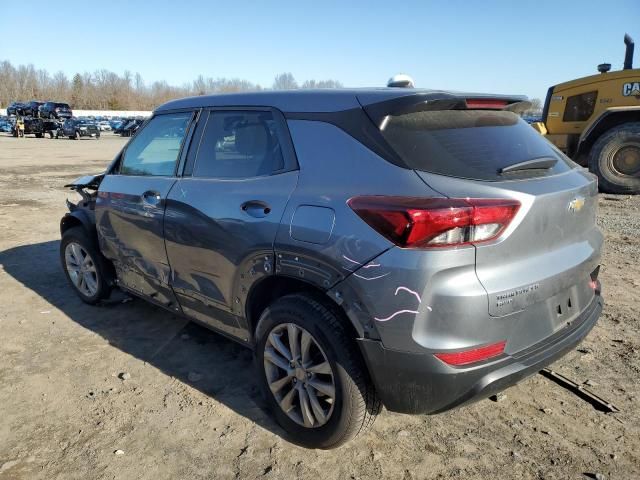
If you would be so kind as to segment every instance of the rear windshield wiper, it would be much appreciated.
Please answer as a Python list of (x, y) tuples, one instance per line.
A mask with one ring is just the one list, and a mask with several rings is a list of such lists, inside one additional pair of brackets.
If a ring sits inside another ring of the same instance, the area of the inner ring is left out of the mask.
[(519, 171), (539, 169), (544, 170), (552, 168), (558, 161), (557, 159), (549, 157), (542, 157), (521, 162), (501, 168), (499, 171), (500, 174), (510, 173)]

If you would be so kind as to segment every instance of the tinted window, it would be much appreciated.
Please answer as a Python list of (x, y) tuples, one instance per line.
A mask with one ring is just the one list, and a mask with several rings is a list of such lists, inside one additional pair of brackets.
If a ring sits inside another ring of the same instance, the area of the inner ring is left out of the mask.
[(444, 175), (483, 180), (500, 180), (506, 178), (499, 173), (501, 169), (507, 166), (533, 159), (549, 157), (559, 160), (550, 170), (521, 172), (517, 175), (534, 175), (558, 173), (570, 168), (560, 152), (514, 113), (503, 111), (475, 110), (445, 110), (443, 111), (424, 111), (389, 117), (381, 132), (385, 139), (410, 168)]
[(597, 96), (597, 91), (594, 91), (569, 97), (567, 99), (565, 110), (563, 117), (563, 121), (586, 121), (593, 113)]
[(175, 166), (192, 113), (177, 113), (175, 114), (160, 115), (151, 119), (147, 125), (132, 139), (125, 151), (120, 170), (120, 174), (133, 175), (173, 176)]
[(200, 177), (231, 178), (244, 178), (265, 175), (284, 168), (283, 156), (277, 134), (277, 125), (271, 112), (218, 111), (210, 113), (198, 151), (193, 176)]

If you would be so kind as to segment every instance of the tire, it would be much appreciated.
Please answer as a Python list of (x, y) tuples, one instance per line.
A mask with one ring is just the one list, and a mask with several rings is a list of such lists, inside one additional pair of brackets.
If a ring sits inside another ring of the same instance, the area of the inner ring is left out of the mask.
[[(311, 448), (331, 449), (339, 446), (369, 429), (381, 409), (381, 403), (378, 399), (362, 358), (344, 323), (335, 312), (309, 295), (297, 294), (280, 297), (262, 313), (256, 331), (256, 360), (259, 380), (266, 401), (277, 421), (294, 443)], [(293, 345), (303, 345), (302, 338), (308, 334), (311, 338), (305, 367), (302, 362), (304, 356), (300, 353), (296, 358), (300, 361), (293, 370), (291, 361), (285, 360), (288, 370), (282, 368), (282, 359), (287, 358), (276, 350), (271, 338), (278, 338), (290, 352), (294, 348), (304, 351), (302, 347), (293, 347), (289, 339), (290, 329), (299, 331), (295, 335), (301, 342), (294, 341)], [(279, 402), (286, 402), (286, 397), (292, 398), (287, 414)], [(300, 395), (304, 395), (308, 414), (304, 415)], [(278, 380), (280, 387), (273, 394), (270, 387)], [(306, 370), (322, 366), (313, 373)], [(317, 389), (311, 385), (322, 385), (322, 389)], [(333, 391), (333, 402), (328, 399)], [(316, 407), (322, 408), (319, 416)], [(314, 422), (315, 427), (309, 419), (309, 414)]]
[[(71, 227), (64, 232), (60, 245), (60, 256), (61, 264), (68, 282), (83, 302), (93, 305), (109, 297), (112, 289), (111, 284), (111, 274), (108, 262), (99, 251), (94, 240), (90, 239), (83, 227)], [(82, 273), (74, 273), (73, 265), (82, 265)], [(82, 275), (86, 289), (81, 288), (82, 283), (77, 280)], [(90, 263), (81, 262), (87, 255), (90, 259)]]
[(78, 130), (77, 132), (76, 130), (75, 135), (75, 140), (80, 140), (81, 136)]
[(617, 194), (640, 193), (640, 122), (633, 122), (620, 125), (609, 130), (596, 141), (592, 148), (589, 160), (589, 169), (598, 176), (600, 191)]

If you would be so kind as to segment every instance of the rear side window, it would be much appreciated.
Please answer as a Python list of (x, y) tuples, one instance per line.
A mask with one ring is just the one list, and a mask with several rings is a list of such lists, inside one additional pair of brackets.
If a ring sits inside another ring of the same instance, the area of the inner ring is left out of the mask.
[(277, 126), (272, 113), (268, 111), (225, 111), (210, 112), (196, 158), (193, 173), (193, 177), (230, 178), (244, 178), (268, 175), (284, 168), (284, 163), (282, 149), (278, 139)]
[(585, 121), (589, 119), (594, 112), (597, 95), (597, 91), (593, 91), (582, 94), (573, 96), (567, 98), (566, 105), (563, 117), (563, 121)]
[(130, 175), (173, 176), (175, 167), (192, 113), (187, 112), (154, 116), (149, 122), (131, 141), (127, 147), (123, 156), (120, 169), (121, 174)]
[(501, 168), (530, 160), (541, 158), (551, 158), (559, 160), (550, 170), (520, 171), (516, 176), (548, 175), (562, 172), (571, 168), (561, 153), (518, 116), (512, 112), (484, 110), (440, 110), (415, 112), (394, 116), (389, 116), (381, 131), (383, 137), (409, 167), (417, 170), (457, 177), (481, 180), (504, 180), (509, 178), (500, 174)]

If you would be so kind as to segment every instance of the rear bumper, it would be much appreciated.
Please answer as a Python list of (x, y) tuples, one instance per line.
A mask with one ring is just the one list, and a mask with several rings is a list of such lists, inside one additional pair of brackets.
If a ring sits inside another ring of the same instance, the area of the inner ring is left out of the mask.
[(446, 365), (431, 354), (418, 354), (385, 349), (379, 341), (361, 339), (360, 346), (378, 393), (386, 408), (391, 411), (416, 414), (433, 414), (443, 412), (489, 396), (506, 388), (539, 371), (572, 350), (593, 328), (602, 311), (603, 301), (601, 295), (596, 295), (584, 312), (569, 325), (540, 342), (522, 351), (467, 368), (456, 368)]

